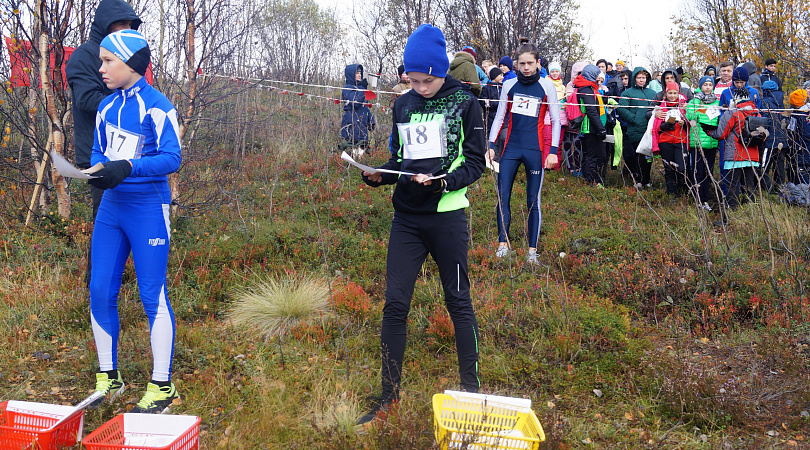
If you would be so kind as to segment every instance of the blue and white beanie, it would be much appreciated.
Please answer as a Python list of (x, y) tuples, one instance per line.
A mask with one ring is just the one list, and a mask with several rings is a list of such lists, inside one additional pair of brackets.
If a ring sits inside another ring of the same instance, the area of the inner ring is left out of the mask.
[(130, 29), (117, 31), (109, 34), (104, 38), (100, 44), (101, 47), (106, 49), (115, 55), (140, 75), (144, 75), (151, 59), (151, 53), (147, 41), (141, 33), (135, 30)]

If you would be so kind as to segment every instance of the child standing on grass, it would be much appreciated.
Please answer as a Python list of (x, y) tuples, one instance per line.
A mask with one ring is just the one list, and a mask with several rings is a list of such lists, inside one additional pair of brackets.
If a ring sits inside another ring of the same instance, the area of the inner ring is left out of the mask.
[[(560, 106), (555, 85), (549, 80), (540, 76), (539, 51), (534, 44), (524, 43), (516, 51), (518, 67), (517, 77), (504, 83), (496, 117), (489, 136), (491, 158), (494, 153), (495, 145), (507, 115), (509, 124), (503, 151), (499, 158), (500, 170), (498, 175), (496, 215), (499, 233), (499, 245), (495, 255), (499, 258), (507, 257), (509, 251), (508, 236), (511, 219), (511, 209), (510, 204), (512, 187), (520, 165), (524, 166), (526, 172), (528, 217), (528, 247), (527, 261), (534, 264), (538, 262), (536, 252), (541, 223), (540, 207), (544, 168), (553, 170), (557, 165), (557, 154), (560, 138)], [(546, 116), (550, 116), (551, 139), (548, 157), (543, 156), (544, 124)]]
[(153, 364), (152, 376), (144, 395), (132, 412), (161, 413), (168, 409), (179, 394), (170, 380), (175, 334), (175, 319), (167, 296), (166, 277), (170, 240), (169, 208), (171, 197), (167, 175), (178, 170), (181, 163), (181, 148), (176, 110), (165, 96), (149, 85), (143, 77), (150, 60), (150, 51), (146, 39), (134, 29), (110, 33), (100, 44), (101, 74), (107, 87), (116, 91), (100, 103), (96, 119), (95, 135), (91, 158), (91, 165), (103, 164), (103, 168), (92, 174), (99, 177), (88, 181), (94, 187), (105, 190), (95, 222), (92, 240), (92, 273), (90, 285), (91, 322), (101, 370), (96, 375), (96, 391), (105, 394), (98, 402), (109, 401), (124, 391), (125, 385), (118, 367), (117, 350), (119, 331), (118, 299), (122, 276), (128, 256), (132, 253), (141, 301), (149, 321)]
[[(694, 170), (695, 180), (699, 201), (703, 208), (708, 211), (712, 210), (708, 202), (711, 192), (713, 178), (713, 169), (717, 154), (718, 141), (709, 136), (700, 126), (695, 126), (690, 129), (690, 140), (689, 151), (691, 163)], [(699, 80), (699, 90), (688, 104), (686, 110), (686, 118), (691, 123), (712, 125), (716, 126), (722, 113), (719, 107), (720, 102), (714, 93), (714, 77), (706, 75)]]
[(395, 210), (390, 233), (386, 270), (387, 282), (381, 332), (382, 394), (369, 412), (357, 424), (368, 423), (398, 399), (406, 341), (407, 320), (416, 279), (429, 253), (439, 268), (447, 309), (454, 325), (461, 387), (468, 392), (478, 392), (480, 385), (478, 374), (479, 333), (476, 316), (471, 302), (468, 272), (468, 232), (465, 208), (469, 206), (465, 188), (480, 177), (484, 169), (484, 127), (481, 109), (475, 96), (458, 81), (447, 74), (449, 63), (446, 54), (446, 42), (441, 29), (423, 23), (408, 39), (403, 54), (405, 69), (410, 78), (412, 89), (397, 99), (394, 105), (390, 146), (391, 158), (381, 168), (413, 173), (417, 175), (401, 175), (378, 172), (363, 172), (363, 181), (371, 187), (395, 184), (392, 200)]
[[(755, 144), (743, 142), (742, 131), (746, 116), (760, 116), (759, 111), (751, 97), (749, 90), (744, 86), (731, 88), (732, 98), (735, 106), (725, 111), (716, 127), (705, 124), (700, 124), (712, 138), (725, 141), (724, 167), (728, 171), (729, 185), (727, 198), (728, 208), (733, 211), (737, 209), (740, 203), (739, 199), (740, 183), (745, 187), (749, 196), (753, 196), (758, 180), (755, 169), (759, 166), (759, 148)], [(723, 224), (728, 224), (728, 215), (722, 210), (723, 216)]]
[(687, 188), (689, 136), (688, 131), (688, 123), (685, 119), (685, 111), (686, 97), (680, 93), (680, 87), (678, 83), (670, 81), (665, 88), (665, 96), (660, 105), (660, 110), (666, 114), (666, 119), (655, 118), (653, 124), (653, 153), (660, 153), (664, 165), (667, 194), (674, 196), (681, 196), (686, 192)]
[(342, 92), (343, 107), (344, 113), (341, 123), (341, 135), (343, 142), (338, 146), (342, 151), (356, 146), (365, 149), (368, 145), (369, 131), (374, 130), (376, 123), (367, 104), (365, 93), (368, 83), (364, 76), (363, 66), (359, 64), (347, 65), (344, 72), (346, 83)]

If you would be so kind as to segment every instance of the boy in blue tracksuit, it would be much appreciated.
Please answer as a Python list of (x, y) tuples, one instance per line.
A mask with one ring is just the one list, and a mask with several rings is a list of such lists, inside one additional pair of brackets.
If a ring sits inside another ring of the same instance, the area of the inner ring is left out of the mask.
[[(100, 370), (97, 374), (96, 391), (105, 395), (99, 401), (110, 400), (124, 391), (125, 385), (118, 369), (117, 348), (119, 333), (118, 296), (125, 264), (131, 251), (137, 276), (140, 298), (149, 321), (153, 362), (153, 372), (145, 394), (132, 412), (163, 413), (179, 395), (170, 380), (175, 331), (174, 315), (167, 295), (166, 276), (170, 239), (169, 206), (171, 198), (167, 175), (178, 170), (181, 163), (181, 148), (176, 110), (165, 96), (149, 85), (143, 77), (150, 60), (150, 50), (144, 37), (134, 29), (110, 33), (100, 44), (101, 73), (104, 84), (116, 91), (99, 104), (89, 172), (98, 177), (89, 181), (94, 187), (105, 190), (95, 222), (92, 247), (92, 273), (90, 285), (91, 322), (98, 354)], [(92, 173), (99, 164), (104, 167)]]

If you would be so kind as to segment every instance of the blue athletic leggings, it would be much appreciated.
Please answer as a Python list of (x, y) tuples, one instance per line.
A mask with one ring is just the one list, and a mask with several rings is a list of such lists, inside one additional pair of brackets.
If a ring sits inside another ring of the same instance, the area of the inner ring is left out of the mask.
[(500, 159), (500, 170), (497, 181), (498, 193), (498, 202), (496, 206), (496, 214), (499, 233), (499, 242), (506, 242), (511, 220), (511, 211), (510, 204), (512, 187), (520, 164), (524, 165), (526, 171), (527, 185), (527, 205), (529, 210), (527, 234), (529, 242), (529, 247), (536, 248), (538, 240), (542, 218), (540, 208), (542, 186), (544, 173), (540, 148), (527, 150), (513, 149), (507, 147)]
[(91, 322), (98, 353), (100, 371), (106, 371), (118, 369), (117, 348), (120, 328), (118, 310), (118, 296), (125, 264), (131, 252), (137, 277), (140, 298), (149, 321), (153, 366), (152, 381), (168, 381), (170, 377), (175, 335), (175, 324), (173, 311), (167, 297), (166, 278), (170, 239), (169, 205), (156, 203), (129, 203), (110, 201), (105, 196), (100, 205), (94, 227), (91, 252), (92, 270), (90, 290)]

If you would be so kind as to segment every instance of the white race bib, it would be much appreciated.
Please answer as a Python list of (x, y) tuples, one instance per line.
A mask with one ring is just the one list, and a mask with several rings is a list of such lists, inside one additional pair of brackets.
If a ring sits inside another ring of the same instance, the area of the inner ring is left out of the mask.
[(443, 157), (447, 156), (447, 151), (445, 135), (445, 121), (437, 121), (410, 123), (398, 123), (397, 125), (403, 150), (403, 159), (414, 160)]
[(144, 140), (144, 136), (139, 134), (133, 133), (108, 123), (106, 125), (107, 144), (104, 154), (110, 161), (136, 159), (140, 158)]
[(715, 106), (711, 106), (706, 109), (706, 116), (711, 120), (720, 116), (721, 115), (721, 111)]
[(540, 99), (522, 94), (515, 94), (513, 98), (511, 112), (514, 114), (518, 114), (533, 117), (538, 117), (540, 109)]

